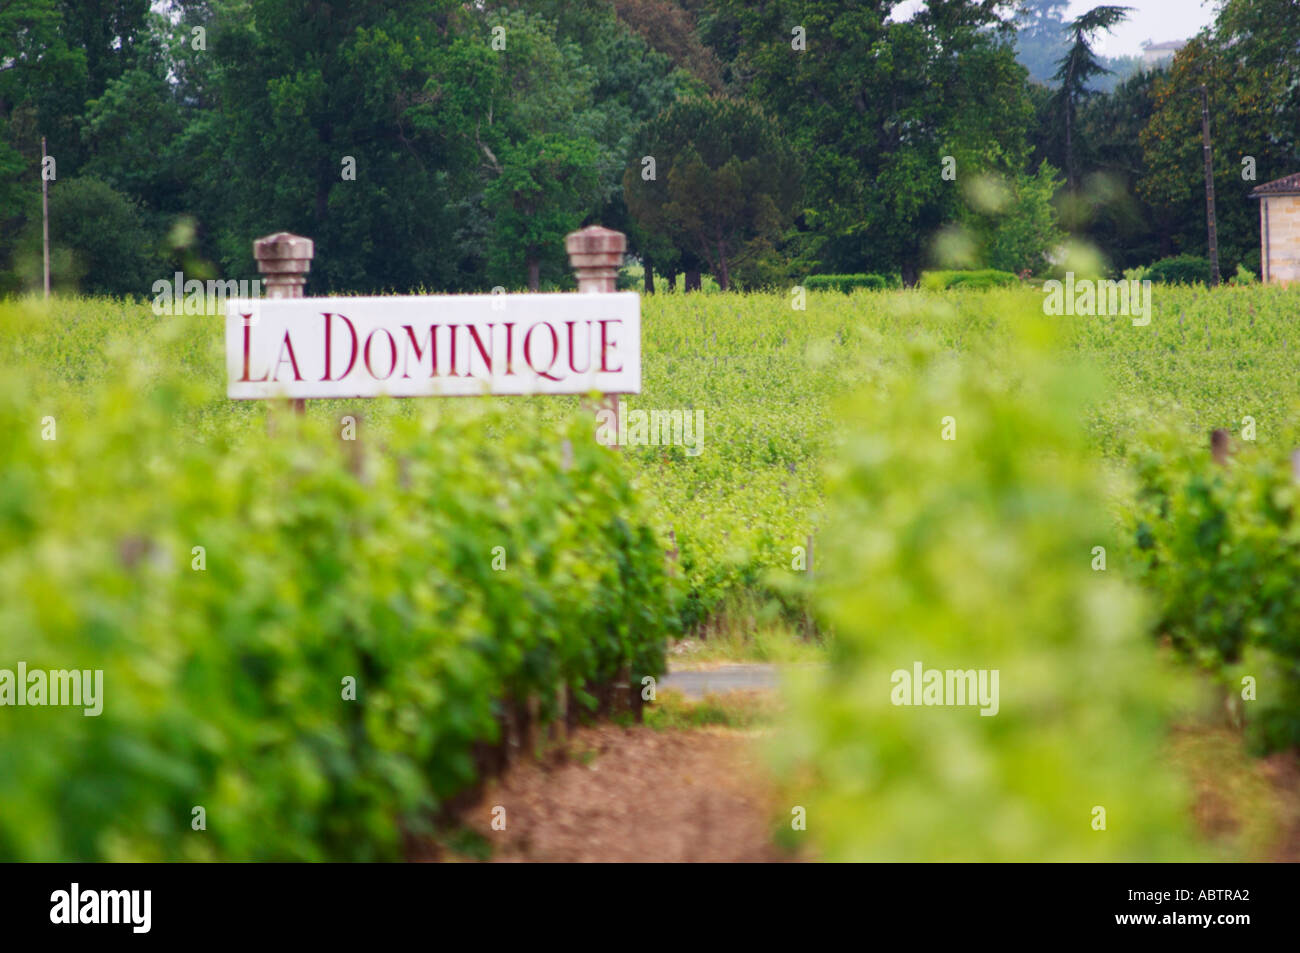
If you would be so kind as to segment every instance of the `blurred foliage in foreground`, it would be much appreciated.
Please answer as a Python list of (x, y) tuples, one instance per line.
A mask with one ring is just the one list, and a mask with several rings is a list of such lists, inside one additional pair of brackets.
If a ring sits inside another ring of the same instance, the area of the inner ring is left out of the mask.
[[(1048, 350), (1031, 341), (1045, 329), (1024, 311), (1020, 332), (994, 351), (977, 348), (960, 359), (919, 339), (903, 364), (880, 370), (875, 383), (847, 405), (840, 421), (846, 442), (830, 475), (818, 598), (823, 621), (833, 630), (830, 667), (793, 684), (794, 725), (779, 747), (780, 763), (807, 812), (807, 829), (825, 858), (834, 860), (967, 861), (1165, 860), (1190, 856), (1185, 796), (1161, 767), (1160, 746), (1172, 712), (1187, 699), (1145, 635), (1143, 599), (1113, 572), (1093, 570), (1096, 546), (1119, 550), (1118, 532), (1102, 506), (1103, 491), (1079, 421), (1092, 381), (1077, 369), (1051, 371)], [(999, 711), (983, 716), (979, 708), (893, 705), (893, 673), (918, 663), (926, 669), (999, 671)], [(944, 418), (953, 417), (955, 439), (943, 440)], [(1098, 808), (1105, 809), (1105, 830), (1094, 829)]]
[(1157, 596), (1160, 614), (1157, 630), (1221, 684), (1228, 705), (1248, 727), (1253, 746), (1260, 751), (1300, 745), (1300, 587), (1295, 583), (1300, 570), (1300, 492), (1290, 462), (1277, 453), (1278, 444), (1257, 447), (1245, 442), (1225, 466), (1216, 464), (1205, 447), (1191, 447), (1176, 435), (1156, 433), (1134, 454), (1140, 489), (1129, 521), (1143, 579)]
[[(212, 367), (219, 333), (197, 342), (182, 322), (160, 322), (148, 336), (87, 351), (75, 320), (54, 325), (13, 305), (0, 304), (0, 668), (103, 669), (104, 712), (86, 718), (80, 708), (5, 708), (0, 719), (0, 860), (356, 860), (400, 857), (402, 834), (420, 831), (439, 802), (475, 779), (474, 742), (496, 742), (503, 703), (569, 683), (575, 694), (630, 664), (633, 675), (661, 673), (664, 639), (677, 622), (661, 544), (641, 516), (621, 458), (590, 439), (589, 416), (544, 424), (522, 403), (507, 418), (496, 405), (463, 404), (440, 418), (440, 402), (414, 402), (376, 437), (362, 420), (355, 442), (340, 440), (339, 416), (230, 404)], [(60, 374), (41, 358), (45, 347), (62, 353)], [(190, 829), (195, 805), (206, 810), (206, 831)], [(85, 382), (85, 366), (106, 362), (102, 379)], [(356, 679), (356, 701), (343, 700), (344, 678)], [(41, 439), (48, 416), (58, 439)], [(492, 566), (499, 545), (505, 569)]]

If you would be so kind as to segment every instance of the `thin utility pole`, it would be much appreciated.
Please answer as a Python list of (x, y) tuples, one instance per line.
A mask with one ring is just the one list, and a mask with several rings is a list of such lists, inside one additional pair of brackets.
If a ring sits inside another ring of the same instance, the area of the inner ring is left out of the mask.
[(1207, 85), (1200, 85), (1203, 142), (1208, 234), (1208, 249), (1211, 268), (1211, 287), (1219, 285), (1221, 280), (1217, 242), (1214, 187), (1212, 161), (1212, 149), (1210, 129)]
[(41, 169), (42, 191), (43, 237), (44, 291), (44, 298), (49, 299), (51, 286), (50, 279), (49, 224), (48, 207), (48, 178), (45, 171), (46, 147), (46, 138), (42, 136), (42, 154)]

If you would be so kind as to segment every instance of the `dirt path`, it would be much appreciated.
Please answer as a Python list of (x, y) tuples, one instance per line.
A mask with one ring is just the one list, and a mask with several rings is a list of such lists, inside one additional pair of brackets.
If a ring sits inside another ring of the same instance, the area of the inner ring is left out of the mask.
[[(570, 738), (567, 758), (558, 755), (537, 763), (522, 758), (473, 805), (461, 814), (462, 822), (490, 845), (493, 861), (572, 862), (760, 862), (790, 860), (772, 844), (772, 826), (778, 816), (758, 766), (751, 732), (707, 728), (658, 731), (642, 725), (627, 727), (605, 725), (580, 729)], [(493, 810), (504, 807), (505, 830), (492, 830)]]
[[(538, 761), (522, 757), (475, 802), (456, 815), (466, 837), (415, 851), (411, 859), (549, 862), (774, 862), (816, 858), (791, 856), (775, 845), (773, 835), (788, 823), (789, 806), (781, 804), (763, 771), (760, 755), (763, 728), (662, 726), (604, 724), (575, 730), (564, 751), (554, 750)], [(1174, 767), (1190, 782), (1191, 813), (1201, 836), (1236, 860), (1300, 861), (1300, 762), (1293, 751), (1256, 759), (1247, 755), (1238, 734), (1204, 725), (1175, 729), (1169, 754)], [(746, 724), (744, 713), (762, 715), (771, 697), (762, 691), (732, 693), (726, 703), (734, 724)], [(678, 718), (703, 709), (715, 714), (719, 696), (711, 696), (700, 709), (687, 702), (676, 702)]]
[(707, 695), (743, 690), (773, 690), (779, 687), (780, 671), (776, 665), (760, 663), (722, 665), (707, 669), (671, 671), (660, 680), (660, 687), (664, 690), (676, 690), (691, 698), (702, 698)]
[(1171, 758), (1175, 767), (1189, 780), (1192, 816), (1200, 833), (1227, 848), (1233, 858), (1257, 862), (1300, 862), (1300, 758), (1295, 751), (1276, 752), (1263, 758), (1247, 755), (1240, 734), (1226, 728), (1200, 725), (1176, 727), (1171, 737)]

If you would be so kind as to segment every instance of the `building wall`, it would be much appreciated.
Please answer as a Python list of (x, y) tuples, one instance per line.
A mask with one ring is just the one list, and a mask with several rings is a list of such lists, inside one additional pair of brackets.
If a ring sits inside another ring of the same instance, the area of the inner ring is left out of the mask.
[(1177, 51), (1165, 49), (1157, 50), (1144, 50), (1140, 54), (1144, 67), (1151, 67), (1171, 61), (1174, 57)]
[[(1266, 236), (1262, 242), (1261, 257), (1267, 256), (1267, 266), (1265, 273), (1269, 282), (1283, 284), (1300, 283), (1300, 195), (1281, 195), (1261, 198), (1261, 235)], [(1267, 233), (1263, 230), (1267, 221)]]

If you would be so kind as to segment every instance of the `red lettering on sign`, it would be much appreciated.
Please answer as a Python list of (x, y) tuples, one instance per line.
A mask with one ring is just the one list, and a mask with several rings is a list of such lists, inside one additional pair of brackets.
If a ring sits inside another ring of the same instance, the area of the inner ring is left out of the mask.
[(514, 323), (506, 323), (504, 326), (506, 330), (506, 376), (514, 375), (513, 364), (513, 331)]
[(447, 376), (452, 377), (460, 376), (456, 369), (456, 330), (459, 325), (449, 325), (450, 343), (450, 368)]
[(588, 329), (588, 335), (586, 345), (583, 349), (587, 355), (586, 367), (580, 369), (576, 367), (575, 358), (577, 351), (574, 340), (574, 329), (575, 321), (567, 321), (568, 335), (569, 364), (572, 371), (577, 374), (584, 374), (590, 371), (591, 365), (590, 349), (592, 336), (590, 325), (590, 320), (586, 322)]
[[(436, 331), (439, 325), (431, 324), (429, 328), (428, 339), (431, 358), (431, 378), (437, 374), (437, 362)], [(424, 353), (416, 339), (415, 333), (411, 325), (403, 325), (412, 349), (415, 354), (417, 365), (423, 361)], [(408, 364), (404, 362), (403, 378), (410, 378)]]
[[(481, 356), (487, 368), (488, 375), (491, 376), (492, 370), (492, 361), (489, 349), (485, 347), (476, 327), (469, 324), (468, 329), (469, 333)], [(494, 325), (490, 323), (486, 325), (488, 331), (489, 345), (491, 344), (491, 331)], [(472, 372), (472, 362), (469, 370)]]
[(267, 380), (269, 373), (261, 378), (254, 381), (250, 377), (251, 324), (249, 323), (252, 317), (251, 313), (242, 315), (244, 322), (243, 357), (243, 374), (239, 382), (262, 382)]
[[(397, 362), (397, 343), (389, 331), (383, 328), (376, 328), (367, 336), (364, 348), (364, 359), (367, 371), (375, 380), (387, 380), (395, 370)], [(383, 376), (376, 374), (371, 363), (371, 347), (374, 337), (379, 333), (383, 333), (387, 337), (390, 347), (391, 359), (389, 371)]]
[(610, 368), (607, 364), (608, 350), (613, 347), (616, 343), (607, 340), (607, 325), (614, 323), (622, 324), (622, 319), (600, 319), (601, 331), (601, 366), (600, 370), (604, 372), (617, 373), (623, 370), (622, 366), (615, 368)]
[[(563, 380), (550, 374), (558, 359), (559, 337), (554, 328), (548, 322), (540, 322), (533, 325), (525, 335), (524, 344), (524, 355), (526, 363), (539, 376), (557, 382)], [(540, 370), (534, 365), (531, 353), (531, 335), (540, 327), (544, 327), (549, 331), (552, 338), (552, 355), (550, 363), (544, 370)]]
[(320, 380), (325, 381), (335, 380), (331, 376), (332, 359), (331, 354), (331, 316), (338, 317), (347, 325), (351, 338), (351, 354), (347, 368), (341, 377), (345, 378), (351, 373), (357, 358), (358, 343), (356, 331), (349, 319), (342, 315), (323, 312), (325, 323), (324, 365), (325, 374)]
[(278, 372), (285, 360), (286, 351), (293, 370), (295, 382), (302, 380), (298, 367), (290, 338), (289, 330), (286, 330), (281, 349), (279, 358), (277, 362), (272, 380), (278, 381)]

